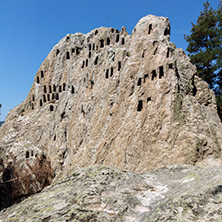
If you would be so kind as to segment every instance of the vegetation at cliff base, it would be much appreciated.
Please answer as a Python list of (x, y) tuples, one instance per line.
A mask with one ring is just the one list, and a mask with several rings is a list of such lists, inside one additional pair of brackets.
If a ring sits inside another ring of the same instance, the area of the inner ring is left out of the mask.
[(190, 57), (191, 61), (197, 68), (197, 75), (207, 82), (212, 90), (215, 92), (217, 102), (218, 114), (222, 120), (222, 1), (219, 2), (217, 9), (213, 9), (208, 1), (204, 5), (204, 11), (201, 12), (197, 20), (197, 24), (192, 23), (191, 35), (185, 36), (185, 38), (188, 43), (187, 50)]

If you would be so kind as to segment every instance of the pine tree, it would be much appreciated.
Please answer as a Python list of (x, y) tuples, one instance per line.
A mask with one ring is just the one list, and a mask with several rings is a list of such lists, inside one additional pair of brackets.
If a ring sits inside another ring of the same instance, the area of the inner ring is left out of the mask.
[(217, 67), (218, 71), (217, 76), (217, 84), (215, 92), (217, 101), (218, 112), (221, 119), (222, 121), (222, 1), (220, 1), (217, 12), (218, 26), (218, 38), (219, 40), (218, 45), (217, 58), (218, 56), (217, 63)]
[(188, 43), (187, 50), (190, 57), (191, 61), (197, 68), (197, 75), (207, 82), (212, 90), (213, 89), (216, 95), (217, 100), (218, 112), (222, 120), (222, 99), (221, 95), (222, 85), (222, 27), (222, 0), (219, 4), (217, 10), (213, 10), (208, 1), (204, 5), (204, 11), (200, 13), (200, 15), (197, 20), (197, 24), (192, 23), (191, 35), (184, 37)]

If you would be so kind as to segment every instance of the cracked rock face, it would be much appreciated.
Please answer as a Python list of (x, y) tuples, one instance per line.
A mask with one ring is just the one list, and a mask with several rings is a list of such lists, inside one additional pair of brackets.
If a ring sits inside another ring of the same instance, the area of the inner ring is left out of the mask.
[(122, 171), (116, 168), (112, 168), (100, 165), (80, 169), (71, 174), (60, 182), (52, 186), (46, 188), (40, 193), (30, 197), (24, 201), (0, 212), (0, 221), (4, 222), (9, 221), (101, 221), (134, 222), (145, 221), (149, 222), (176, 221), (183, 221), (189, 222), (194, 221), (199, 222), (206, 221), (221, 221), (222, 189), (222, 167), (199, 167), (184, 165), (175, 165), (159, 169), (154, 171), (137, 174), (131, 171)]
[[(148, 15), (140, 20), (130, 36), (124, 27), (120, 30), (102, 27), (85, 34), (69, 34), (65, 37), (53, 48), (36, 73), (33, 84), (25, 101), (9, 112), (5, 122), (0, 129), (0, 141), (1, 177), (11, 165), (23, 169), (38, 180), (32, 167), (37, 158), (46, 160), (46, 175), (50, 177), (49, 183), (54, 175), (58, 178), (61, 174), (66, 173), (71, 169), (94, 164), (100, 164), (141, 172), (172, 164), (213, 164), (221, 162), (222, 126), (216, 111), (215, 96), (206, 83), (196, 76), (196, 69), (190, 62), (183, 50), (177, 48), (170, 40), (170, 25), (167, 18)], [(6, 178), (0, 178), (4, 183), (8, 178), (12, 179), (16, 176), (12, 174)], [(43, 187), (44, 180), (38, 184), (36, 191)], [(54, 174), (50, 173), (53, 168)]]

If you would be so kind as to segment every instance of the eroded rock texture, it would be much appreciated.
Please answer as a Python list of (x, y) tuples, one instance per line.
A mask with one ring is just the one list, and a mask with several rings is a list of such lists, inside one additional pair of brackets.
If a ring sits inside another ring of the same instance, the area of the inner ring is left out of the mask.
[[(182, 49), (178, 49), (173, 43), (169, 42), (170, 34), (170, 25), (167, 18), (148, 15), (140, 20), (130, 36), (123, 27), (120, 31), (112, 28), (98, 28), (85, 35), (80, 33), (74, 34), (69, 34), (54, 47), (42, 64), (36, 74), (33, 84), (27, 97), (23, 103), (11, 110), (0, 130), (0, 146), (1, 168), (2, 176), (11, 163), (20, 173), (24, 169), (35, 178), (33, 188), (38, 180), (36, 173), (30, 165), (34, 164), (36, 158), (45, 159), (46, 163), (43, 168), (46, 173), (45, 178), (49, 184), (55, 174), (58, 178), (61, 173), (80, 167), (95, 164), (102, 164), (140, 172), (176, 163), (185, 164), (214, 163), (220, 162), (222, 138), (221, 134), (222, 126), (216, 111), (215, 98), (208, 85), (196, 76), (196, 70)], [(37, 186), (36, 191), (44, 187), (45, 180), (41, 180)], [(9, 174), (7, 180), (20, 177), (20, 175)], [(20, 195), (29, 192), (31, 188), (26, 187)], [(1, 182), (5, 181), (2, 177)]]
[(122, 171), (118, 169), (104, 166), (93, 166), (80, 169), (76, 171), (68, 177), (64, 178), (60, 183), (45, 189), (40, 193), (30, 197), (24, 201), (0, 212), (0, 221), (4, 222), (21, 221), (76, 221), (127, 222), (160, 222), (167, 221), (196, 222), (221, 221), (222, 207), (222, 167), (202, 167), (175, 165), (153, 171), (139, 174), (129, 171)]

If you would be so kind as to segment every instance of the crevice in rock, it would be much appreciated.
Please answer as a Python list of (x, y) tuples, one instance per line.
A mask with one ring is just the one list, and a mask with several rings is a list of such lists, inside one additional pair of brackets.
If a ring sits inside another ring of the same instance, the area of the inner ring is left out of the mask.
[(149, 75), (147, 74), (145, 74), (144, 77), (144, 82), (145, 84), (148, 80)]
[(195, 98), (197, 91), (197, 89), (194, 82), (195, 74), (192, 79), (192, 85), (193, 87), (192, 94)]
[(151, 74), (152, 76), (151, 80), (153, 81), (157, 76), (156, 71), (157, 70), (153, 70)]

